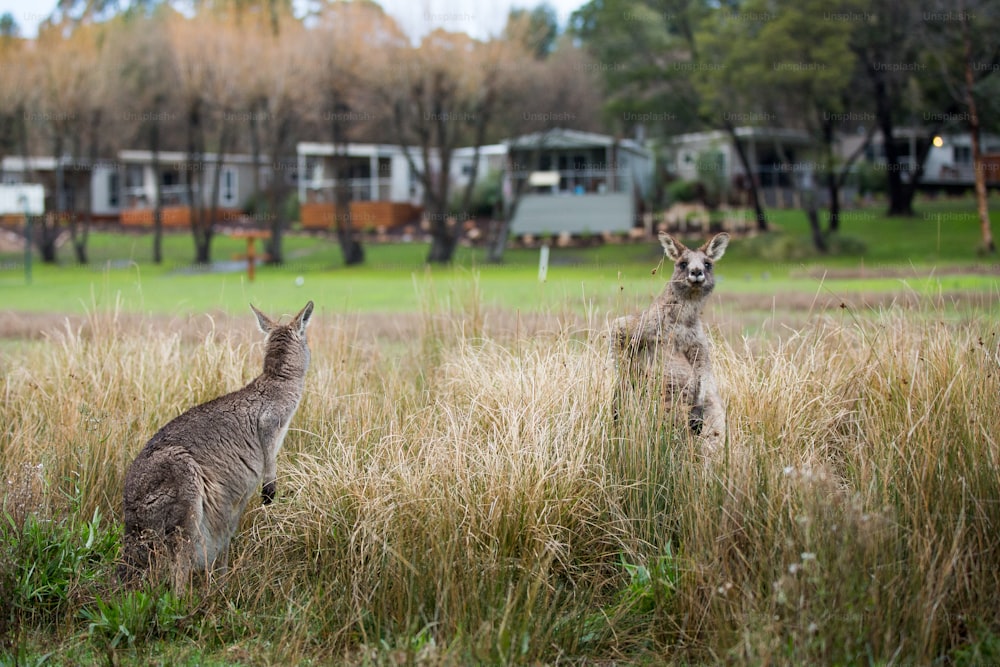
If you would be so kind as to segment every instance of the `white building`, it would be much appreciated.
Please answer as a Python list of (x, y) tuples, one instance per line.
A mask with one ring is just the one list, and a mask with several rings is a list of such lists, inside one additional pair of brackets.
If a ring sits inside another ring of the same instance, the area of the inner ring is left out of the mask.
[[(974, 171), (972, 157), (971, 135), (967, 132), (945, 133), (934, 136), (920, 129), (900, 128), (894, 132), (894, 141), (904, 180), (908, 178), (921, 152), (929, 146), (919, 187), (923, 189), (965, 190), (974, 186)], [(984, 156), (988, 156), (985, 171), (987, 184), (993, 186), (1000, 185), (1000, 168), (994, 167), (1000, 155), (1000, 136), (983, 133), (980, 138), (980, 148)], [(880, 131), (872, 137), (863, 157), (877, 168), (886, 164), (885, 142)], [(841, 154), (846, 155), (856, 149), (864, 138), (860, 136), (849, 136), (842, 139)]]
[(627, 233), (637, 222), (641, 208), (651, 193), (654, 161), (651, 151), (633, 140), (567, 129), (554, 129), (507, 140), (509, 192), (522, 192), (511, 226), (511, 234), (522, 235)]

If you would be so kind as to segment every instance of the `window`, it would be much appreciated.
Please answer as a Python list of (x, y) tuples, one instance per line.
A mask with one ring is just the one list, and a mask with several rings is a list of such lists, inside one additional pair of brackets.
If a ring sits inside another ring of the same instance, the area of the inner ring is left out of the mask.
[(972, 161), (971, 156), (971, 146), (956, 146), (953, 147), (953, 161), (958, 164), (971, 164)]
[(120, 205), (119, 189), (120, 187), (120, 178), (117, 171), (110, 171), (108, 174), (107, 185), (108, 191), (107, 200), (109, 208), (117, 209)]
[(126, 178), (126, 186), (129, 188), (142, 188), (144, 185), (144, 171), (142, 165), (134, 164), (127, 165)]
[(221, 195), (220, 199), (223, 206), (232, 207), (236, 206), (238, 198), (237, 176), (237, 172), (234, 167), (226, 166), (222, 168), (221, 179)]

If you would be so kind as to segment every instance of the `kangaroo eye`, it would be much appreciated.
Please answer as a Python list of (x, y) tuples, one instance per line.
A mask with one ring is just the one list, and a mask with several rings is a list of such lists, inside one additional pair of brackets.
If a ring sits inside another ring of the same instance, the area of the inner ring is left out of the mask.
[(678, 265), (681, 270), (686, 270), (688, 267), (688, 262), (684, 261), (683, 261), (678, 264)]
[(710, 271), (711, 270), (713, 265), (712, 264), (710, 261), (706, 261), (704, 265), (706, 271)]

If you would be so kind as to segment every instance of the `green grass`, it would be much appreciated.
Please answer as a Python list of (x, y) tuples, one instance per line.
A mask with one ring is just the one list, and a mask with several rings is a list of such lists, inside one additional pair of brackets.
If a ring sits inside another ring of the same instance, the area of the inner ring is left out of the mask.
[[(485, 266), (482, 248), (459, 248), (453, 267), (426, 267), (423, 263), (427, 248), (424, 243), (367, 244), (365, 266), (345, 268), (335, 241), (313, 236), (289, 235), (286, 239), (286, 266), (259, 268), (252, 284), (238, 265), (228, 273), (197, 272), (189, 266), (194, 247), (188, 233), (173, 233), (165, 237), (163, 266), (150, 263), (150, 235), (94, 233), (90, 236), (90, 266), (74, 266), (70, 247), (62, 247), (58, 266), (34, 264), (32, 284), (26, 286), (20, 254), (0, 256), (0, 283), (4, 309), (75, 313), (116, 303), (126, 311), (154, 313), (244, 312), (248, 300), (274, 311), (313, 297), (321, 307), (337, 312), (412, 311), (421, 292), (440, 300), (462, 300), (474, 289), (485, 306), (534, 310), (604, 308), (620, 303), (620, 291), (640, 302), (662, 287), (663, 274), (652, 275), (662, 256), (656, 242), (553, 250), (546, 284), (537, 282), (538, 250), (508, 249), (503, 266)], [(996, 292), (1000, 270), (997, 259), (978, 256), (979, 230), (970, 199), (918, 202), (919, 215), (912, 219), (889, 219), (873, 208), (845, 212), (840, 235), (861, 246), (864, 251), (821, 257), (811, 253), (804, 216), (798, 211), (772, 211), (769, 216), (787, 242), (736, 239), (718, 268), (721, 289), (738, 295), (827, 290), (836, 293), (915, 291), (928, 294), (947, 290)], [(230, 261), (246, 249), (243, 241), (219, 235), (212, 246), (215, 261)], [(907, 275), (879, 276), (887, 270), (907, 270)]]

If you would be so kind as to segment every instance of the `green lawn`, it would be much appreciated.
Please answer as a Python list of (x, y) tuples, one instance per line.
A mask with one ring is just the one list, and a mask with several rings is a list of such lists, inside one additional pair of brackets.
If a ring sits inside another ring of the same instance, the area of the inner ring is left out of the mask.
[[(213, 243), (213, 259), (230, 265), (213, 272), (192, 268), (193, 244), (189, 233), (172, 233), (165, 238), (163, 266), (150, 263), (151, 235), (94, 232), (89, 240), (90, 266), (75, 266), (70, 246), (61, 247), (58, 266), (34, 262), (31, 285), (26, 285), (21, 254), (0, 255), (0, 291), (3, 309), (75, 313), (116, 304), (126, 311), (171, 313), (211, 311), (242, 312), (249, 300), (270, 310), (288, 310), (310, 297), (328, 311), (347, 312), (415, 310), (421, 300), (463, 300), (474, 291), (486, 306), (534, 309), (619, 305), (623, 296), (641, 301), (661, 288), (664, 270), (653, 273), (662, 255), (656, 242), (552, 250), (547, 282), (537, 281), (537, 249), (509, 249), (503, 266), (484, 265), (482, 248), (461, 248), (452, 267), (425, 267), (425, 243), (366, 244), (366, 263), (360, 267), (344, 268), (336, 241), (313, 236), (289, 235), (286, 239), (286, 266), (260, 267), (252, 284), (237, 259), (245, 242), (219, 235)], [(718, 268), (721, 289), (736, 294), (831, 291), (863, 292), (976, 290), (994, 293), (1000, 288), (1000, 266), (995, 258), (978, 255), (979, 231), (971, 199), (918, 201), (918, 215), (911, 219), (886, 219), (881, 206), (844, 212), (841, 233), (843, 252), (823, 257), (811, 252), (805, 219), (801, 211), (770, 211), (770, 220), (781, 231), (764, 239), (736, 239)]]

